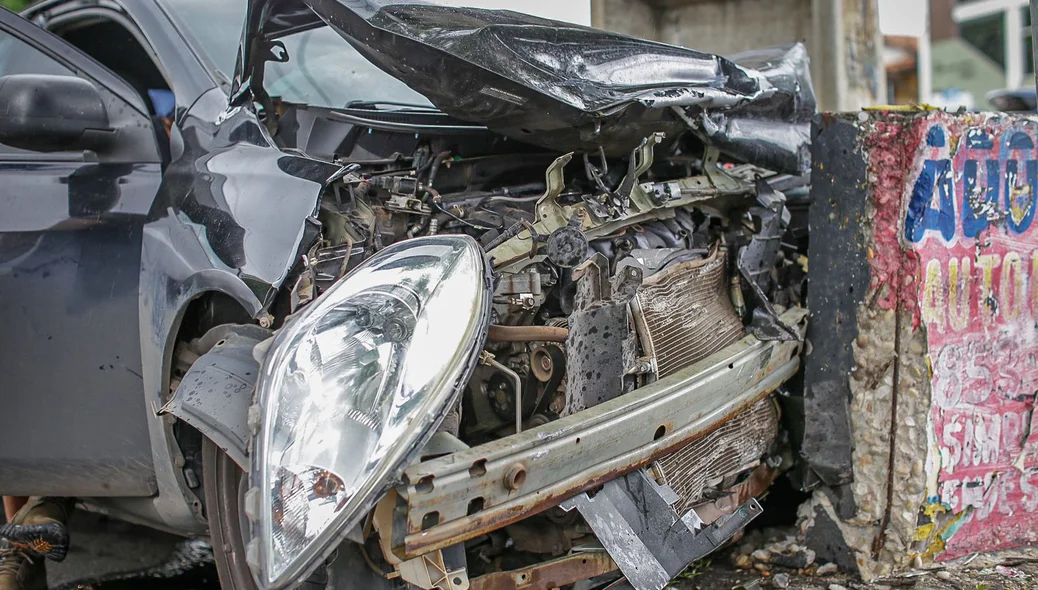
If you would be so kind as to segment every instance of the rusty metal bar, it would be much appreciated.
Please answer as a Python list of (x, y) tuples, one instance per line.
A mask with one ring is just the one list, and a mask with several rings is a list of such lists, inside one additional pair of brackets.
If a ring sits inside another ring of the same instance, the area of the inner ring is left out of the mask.
[(559, 588), (617, 570), (617, 566), (604, 550), (577, 553), (523, 569), (487, 574), (471, 580), (470, 590), (534, 590)]
[(491, 325), (488, 332), (488, 340), (498, 342), (531, 342), (535, 341), (548, 342), (565, 342), (569, 331), (565, 328), (546, 326), (517, 326)]
[[(681, 371), (635, 391), (579, 413), (498, 441), (411, 466), (405, 473), (407, 485), (397, 489), (409, 504), (403, 551), (408, 556), (419, 555), (485, 534), (551, 507), (572, 496), (663, 457), (708, 434), (791, 378), (799, 368), (801, 342), (760, 341), (750, 336)], [(783, 315), (782, 320), (804, 333), (808, 311), (794, 308)], [(432, 512), (438, 525), (421, 529)]]

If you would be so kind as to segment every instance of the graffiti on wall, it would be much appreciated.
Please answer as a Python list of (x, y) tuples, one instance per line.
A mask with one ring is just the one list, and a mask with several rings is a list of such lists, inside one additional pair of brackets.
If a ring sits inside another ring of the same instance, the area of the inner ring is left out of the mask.
[(926, 329), (932, 386), (931, 431), (935, 473), (931, 473), (929, 503), (960, 517), (944, 537), (938, 559), (951, 559), (972, 553), (1038, 543), (1038, 426), (1034, 414), (1038, 375), (1038, 228), (1035, 199), (1038, 194), (1038, 124), (994, 119), (973, 127), (950, 118), (925, 120), (921, 157), (910, 179), (908, 205), (904, 213), (903, 240), (919, 259), (918, 320)]

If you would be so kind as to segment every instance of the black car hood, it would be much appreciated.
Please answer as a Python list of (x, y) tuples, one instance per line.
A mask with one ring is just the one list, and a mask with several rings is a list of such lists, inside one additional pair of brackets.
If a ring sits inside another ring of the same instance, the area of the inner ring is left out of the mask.
[(688, 49), (510, 11), (447, 7), (433, 4), (379, 0), (251, 0), (246, 44), (327, 23), (375, 64), (430, 99), (438, 108), (457, 118), (481, 124), (510, 137), (562, 151), (604, 151), (617, 155), (627, 153), (652, 131), (663, 131), (672, 136), (690, 130), (731, 157), (777, 170), (802, 173), (808, 166), (809, 123), (816, 107), (804, 45), (765, 50), (728, 59)]

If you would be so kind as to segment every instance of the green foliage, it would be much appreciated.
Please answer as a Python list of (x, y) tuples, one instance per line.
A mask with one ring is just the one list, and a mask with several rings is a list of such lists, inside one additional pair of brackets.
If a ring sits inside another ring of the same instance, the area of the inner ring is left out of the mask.
[(30, 4), (32, 0), (0, 0), (0, 6), (4, 6), (3, 7), (13, 11), (18, 11), (22, 9)]
[(702, 575), (712, 564), (711, 558), (703, 558), (689, 565), (678, 577), (680, 579), (687, 580), (691, 580), (698, 576)]

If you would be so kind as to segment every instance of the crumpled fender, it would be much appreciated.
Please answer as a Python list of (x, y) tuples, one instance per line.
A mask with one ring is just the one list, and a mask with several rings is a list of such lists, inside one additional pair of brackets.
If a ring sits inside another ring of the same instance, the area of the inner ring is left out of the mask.
[(161, 409), (160, 414), (170, 414), (187, 423), (212, 441), (244, 470), (248, 471), (248, 442), (252, 436), (249, 427), (249, 409), (252, 404), (260, 362), (253, 353), (256, 346), (269, 339), (273, 333), (257, 326), (241, 325), (215, 327), (199, 341), (201, 349), (210, 349), (196, 360), (178, 386), (172, 399)]

